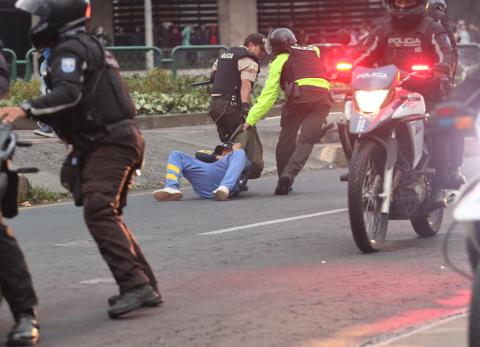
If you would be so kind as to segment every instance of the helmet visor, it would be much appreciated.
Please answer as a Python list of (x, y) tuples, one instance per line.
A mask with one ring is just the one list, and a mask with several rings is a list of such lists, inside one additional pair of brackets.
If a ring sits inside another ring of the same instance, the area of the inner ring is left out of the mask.
[(39, 0), (18, 0), (15, 4), (16, 8), (27, 12), (31, 14), (37, 14), (39, 8), (43, 5), (45, 1)]

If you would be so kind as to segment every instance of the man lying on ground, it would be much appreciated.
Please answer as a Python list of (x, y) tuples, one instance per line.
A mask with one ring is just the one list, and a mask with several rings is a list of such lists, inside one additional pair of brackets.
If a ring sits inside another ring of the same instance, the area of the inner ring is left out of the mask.
[(154, 199), (158, 201), (174, 201), (179, 200), (184, 196), (180, 188), (180, 179), (183, 175), (191, 184), (196, 194), (203, 198), (219, 200), (223, 201), (238, 194), (241, 190), (247, 190), (246, 183), (248, 161), (245, 152), (241, 147), (240, 143), (225, 143), (216, 147), (213, 153), (197, 152), (196, 159), (180, 151), (174, 151), (170, 153), (167, 166), (166, 184), (163, 189), (156, 190), (153, 194)]

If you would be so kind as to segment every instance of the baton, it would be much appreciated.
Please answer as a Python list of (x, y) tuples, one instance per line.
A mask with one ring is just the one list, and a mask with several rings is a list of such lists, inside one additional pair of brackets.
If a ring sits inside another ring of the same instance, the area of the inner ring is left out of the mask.
[(209, 80), (205, 81), (203, 81), (192, 83), (191, 86), (192, 87), (205, 86), (213, 83), (213, 81)]

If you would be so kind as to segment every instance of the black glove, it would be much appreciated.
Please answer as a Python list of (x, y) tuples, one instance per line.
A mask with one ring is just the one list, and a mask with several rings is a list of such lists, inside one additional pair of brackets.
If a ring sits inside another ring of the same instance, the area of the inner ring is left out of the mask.
[(245, 102), (242, 102), (241, 107), (241, 115), (243, 116), (247, 116), (249, 112), (250, 108), (250, 104)]

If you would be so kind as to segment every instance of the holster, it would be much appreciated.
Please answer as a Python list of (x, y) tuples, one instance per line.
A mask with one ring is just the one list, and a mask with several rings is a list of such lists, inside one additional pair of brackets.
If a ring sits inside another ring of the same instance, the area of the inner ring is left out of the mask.
[(2, 197), (1, 208), (3, 216), (7, 218), (11, 218), (15, 217), (18, 213), (18, 202), (17, 204), (18, 188), (19, 179), (17, 173), (7, 170), (1, 173), (1, 180), (7, 180), (7, 183), (5, 191)]
[(83, 160), (83, 156), (81, 152), (74, 149), (66, 158), (63, 164), (61, 169), (60, 178), (62, 186), (72, 193), (74, 201), (76, 206), (83, 206), (82, 182)]
[(301, 96), (301, 92), (300, 87), (297, 83), (293, 82), (294, 83), (287, 83), (289, 82), (285, 83), (285, 95), (286, 101), (292, 101), (292, 100), (300, 97)]

